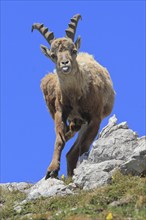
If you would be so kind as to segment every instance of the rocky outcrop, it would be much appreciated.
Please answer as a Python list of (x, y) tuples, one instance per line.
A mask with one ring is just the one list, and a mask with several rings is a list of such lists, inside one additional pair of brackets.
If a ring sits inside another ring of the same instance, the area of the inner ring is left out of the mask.
[(146, 137), (142, 137), (137, 139), (138, 141), (138, 145), (134, 150), (132, 154), (127, 160), (123, 165), (122, 163), (121, 169), (122, 173), (126, 174), (130, 174), (129, 173), (133, 175), (146, 175)]
[[(142, 175), (146, 175), (146, 137), (138, 137), (137, 133), (128, 128), (127, 122), (123, 122), (117, 125), (117, 119), (115, 115), (110, 118), (107, 126), (103, 128), (98, 138), (94, 143), (90, 153), (86, 153), (81, 157), (77, 167), (74, 171), (73, 182), (67, 185), (61, 180), (57, 179), (47, 179), (49, 180), (42, 179), (34, 185), (26, 183), (14, 183), (0, 184), (0, 186), (11, 191), (14, 190), (18, 190), (23, 192), (27, 194), (26, 200), (22, 201), (22, 205), (28, 201), (41, 197), (51, 197), (55, 195), (62, 195), (73, 194), (77, 192), (78, 188), (85, 190), (92, 189), (101, 186), (105, 184), (110, 183), (113, 173), (117, 168), (120, 169), (123, 174)], [(15, 207), (17, 211), (22, 210), (20, 205)]]
[(52, 178), (45, 180), (45, 177), (38, 182), (29, 188), (22, 191), (27, 194), (26, 199), (19, 203), (14, 206), (14, 211), (15, 209), (16, 213), (21, 213), (24, 208), (24, 205), (28, 203), (29, 201), (37, 199), (43, 197), (52, 197), (58, 195), (63, 196), (71, 194), (74, 194), (74, 190), (77, 188), (75, 184), (73, 183), (69, 183), (71, 184), (65, 185), (65, 183), (63, 181), (58, 179)]
[(117, 125), (117, 119), (115, 115), (110, 118), (107, 126), (103, 128), (103, 129), (99, 135), (98, 139), (93, 144), (92, 150), (89, 154), (88, 158), (86, 157), (80, 165), (74, 170), (74, 174), (73, 181), (77, 186), (86, 190), (94, 188), (110, 182), (112, 175), (116, 168), (120, 169), (122, 173), (127, 174), (137, 175), (141, 175), (145, 174), (146, 170), (146, 137), (138, 137), (137, 133), (128, 128), (127, 122), (123, 122)]
[(27, 192), (27, 191), (32, 185), (32, 184), (24, 182), (18, 182), (20, 183), (14, 182), (10, 183), (1, 183), (0, 186), (6, 190), (8, 190), (12, 192), (13, 191), (17, 191), (17, 190), (21, 192)]
[(109, 161), (105, 161), (98, 163), (91, 163), (87, 160), (88, 161), (83, 161), (80, 165), (80, 166), (75, 169), (74, 172), (73, 180), (76, 186), (85, 190), (87, 190), (95, 188), (101, 186), (105, 184), (110, 183), (112, 174), (112, 170), (113, 171), (115, 167), (119, 167), (120, 164), (122, 164), (122, 161), (112, 159), (114, 160)]
[(41, 197), (51, 197), (55, 195), (61, 195), (61, 196), (69, 194), (73, 194), (73, 190), (77, 187), (72, 183), (68, 185), (65, 185), (63, 181), (58, 179), (52, 178), (45, 180), (44, 178), (42, 179), (29, 189), (28, 193), (27, 200), (30, 200)]

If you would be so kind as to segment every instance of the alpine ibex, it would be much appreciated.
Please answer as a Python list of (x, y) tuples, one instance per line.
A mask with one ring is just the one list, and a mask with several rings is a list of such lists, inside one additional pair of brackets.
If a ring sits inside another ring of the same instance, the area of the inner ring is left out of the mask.
[(50, 32), (43, 24), (37, 23), (33, 24), (32, 30), (37, 29), (45, 38), (50, 45), (50, 49), (43, 45), (41, 45), (42, 52), (56, 64), (56, 73), (50, 73), (42, 79), (41, 86), (47, 106), (55, 122), (56, 138), (54, 152), (52, 161), (47, 170), (46, 179), (50, 177), (56, 177), (60, 168), (60, 163), (61, 153), (67, 141), (79, 130), (79, 133), (77, 139), (67, 154), (67, 172), (69, 176), (73, 176), (73, 171), (76, 166), (79, 157), (85, 152), (89, 150), (90, 146), (97, 134), (102, 120), (111, 113), (113, 106), (115, 93), (114, 92), (110, 76), (107, 70), (94, 60), (93, 56), (86, 53), (77, 53), (80, 47), (81, 38), (79, 36), (74, 44), (74, 39), (77, 25), (81, 15), (78, 14), (72, 17), (68, 28), (66, 31), (66, 37), (55, 39), (53, 32)]

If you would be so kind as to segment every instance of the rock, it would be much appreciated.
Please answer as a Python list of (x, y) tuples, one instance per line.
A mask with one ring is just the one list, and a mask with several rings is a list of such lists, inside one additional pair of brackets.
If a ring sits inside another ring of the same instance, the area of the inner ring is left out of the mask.
[(112, 127), (109, 123), (110, 128), (109, 130), (107, 126), (106, 130), (107, 132), (104, 131), (104, 134), (100, 133), (100, 138), (93, 143), (93, 148), (90, 153), (89, 157), (89, 161), (93, 163), (98, 163), (107, 160), (115, 159), (120, 160), (124, 160), (128, 159), (131, 155), (131, 154), (135, 149), (138, 145), (138, 139), (136, 134), (130, 129), (128, 129), (127, 124), (126, 122), (118, 125), (115, 125), (115, 123)]
[(89, 154), (88, 158), (83, 159), (78, 166), (74, 171), (73, 182), (79, 187), (85, 189), (90, 189), (109, 183), (114, 170), (118, 167), (122, 173), (127, 174), (140, 175), (146, 173), (146, 137), (137, 138), (139, 137), (135, 132), (128, 128), (127, 122), (123, 122), (117, 125), (117, 119), (115, 115), (110, 118), (107, 126), (103, 128), (100, 134), (98, 139), (94, 142), (90, 153)]
[(0, 186), (1, 187), (5, 189), (10, 191), (14, 191), (19, 190), (17, 191), (25, 192), (26, 194), (27, 190), (33, 185), (30, 183), (22, 182), (16, 183), (18, 182), (13, 182), (11, 183), (1, 183)]
[(98, 187), (110, 182), (111, 178), (111, 175), (110, 170), (111, 172), (114, 168), (119, 166), (123, 161), (117, 160), (113, 160), (109, 161), (105, 161), (100, 163), (94, 164), (92, 164), (86, 161), (82, 162), (74, 171), (73, 182), (79, 187), (85, 190), (86, 190)]
[(68, 184), (70, 185), (65, 185), (63, 181), (58, 179), (52, 178), (45, 180), (45, 177), (38, 182), (32, 186), (31, 186), (27, 192), (27, 196), (26, 199), (19, 203), (15, 205), (14, 209), (17, 213), (21, 213), (25, 206), (28, 202), (42, 197), (52, 197), (56, 195), (60, 195), (62, 196), (70, 194), (74, 194), (74, 190), (76, 189), (76, 185), (73, 183)]
[(105, 136), (108, 132), (109, 134), (110, 129), (115, 125), (117, 124), (117, 119), (115, 115), (113, 115), (109, 120), (108, 125), (104, 127), (99, 135), (99, 137)]
[(69, 189), (73, 191), (75, 191), (77, 189), (77, 185), (74, 183), (69, 183), (67, 187)]
[(54, 178), (50, 178), (46, 180), (43, 178), (33, 186), (30, 189), (26, 200), (32, 200), (41, 197), (51, 197), (55, 195), (60, 195), (73, 194), (72, 188), (75, 188), (70, 185), (65, 185), (63, 181)]
[(85, 160), (88, 160), (89, 152), (86, 152), (82, 154), (79, 159), (77, 163), (77, 167), (78, 166)]
[(122, 206), (129, 203), (130, 202), (130, 198), (123, 198), (117, 201), (113, 201), (113, 202), (108, 205), (112, 207)]
[(22, 205), (18, 205), (14, 207), (14, 211), (18, 214), (20, 214), (21, 213), (23, 208)]
[(123, 164), (122, 164), (121, 168), (121, 172), (124, 174), (141, 175), (145, 175), (146, 173), (146, 137), (142, 137), (139, 139), (139, 143), (138, 145), (135, 149), (133, 153), (129, 159)]

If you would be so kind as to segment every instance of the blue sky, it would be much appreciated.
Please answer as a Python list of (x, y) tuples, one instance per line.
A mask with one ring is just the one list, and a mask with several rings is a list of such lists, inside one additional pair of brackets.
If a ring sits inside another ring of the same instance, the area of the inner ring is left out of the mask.
[[(75, 14), (80, 13), (83, 19), (79, 22), (76, 37), (80, 34), (82, 38), (82, 42), (80, 50), (93, 54), (97, 61), (108, 69), (112, 78), (116, 95), (116, 100), (112, 114), (116, 114), (119, 122), (127, 121), (130, 128), (137, 132), (140, 136), (145, 135), (145, 36), (145, 1), (129, 1), (2, 1), (1, 4), (1, 182), (24, 181), (35, 182), (44, 176), (52, 157), (55, 138), (54, 125), (53, 121), (47, 110), (40, 87), (40, 82), (43, 76), (54, 69), (54, 64), (41, 53), (40, 48), (40, 44), (48, 44), (38, 31), (31, 33), (31, 25), (35, 22), (44, 23), (50, 30), (54, 31), (56, 37), (63, 37), (71, 17)], [(66, 146), (62, 155), (60, 175), (66, 172), (66, 164), (65, 155), (71, 146), (74, 140), (71, 140)], [(107, 123), (108, 117), (101, 123), (101, 128)]]

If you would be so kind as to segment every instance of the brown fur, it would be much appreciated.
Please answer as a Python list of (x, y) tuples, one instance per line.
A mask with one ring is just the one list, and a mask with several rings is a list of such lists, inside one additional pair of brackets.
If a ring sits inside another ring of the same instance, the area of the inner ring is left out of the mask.
[[(73, 176), (73, 171), (76, 166), (79, 156), (88, 151), (90, 146), (97, 134), (102, 119), (109, 115), (111, 112), (113, 107), (115, 94), (113, 88), (110, 76), (107, 70), (94, 60), (93, 56), (86, 53), (80, 53), (77, 55), (72, 52), (77, 46), (69, 39), (65, 38), (61, 38), (53, 41), (51, 45), (51, 49), (48, 56), (53, 53), (53, 60), (56, 64), (56, 73), (50, 73), (42, 79), (41, 86), (47, 106), (55, 122), (56, 138), (53, 158), (47, 172), (46, 178), (57, 175), (60, 168), (60, 162), (61, 152), (67, 140), (69, 140), (79, 130), (78, 137), (71, 149), (67, 154), (67, 171), (69, 176)], [(67, 73), (63, 71), (65, 61), (70, 68)]]

